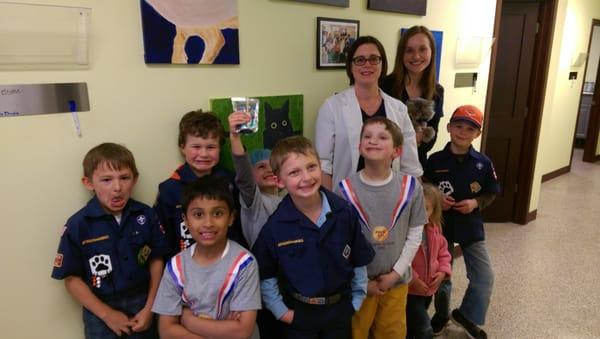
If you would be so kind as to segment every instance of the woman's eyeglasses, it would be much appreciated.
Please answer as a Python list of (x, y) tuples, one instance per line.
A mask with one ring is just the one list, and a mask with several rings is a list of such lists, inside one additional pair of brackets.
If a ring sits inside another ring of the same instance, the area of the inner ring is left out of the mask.
[(377, 65), (381, 63), (382, 59), (382, 57), (378, 55), (371, 55), (368, 57), (362, 56), (358, 56), (353, 58), (352, 61), (354, 65), (361, 66), (365, 65), (367, 61), (368, 61), (370, 65)]

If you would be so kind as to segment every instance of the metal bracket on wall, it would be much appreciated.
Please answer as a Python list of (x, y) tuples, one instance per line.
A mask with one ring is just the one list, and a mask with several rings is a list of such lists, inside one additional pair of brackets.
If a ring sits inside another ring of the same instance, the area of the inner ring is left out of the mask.
[(9, 117), (29, 115), (89, 111), (90, 107), (87, 87), (87, 83), (54, 83), (52, 84), (36, 84), (14, 85), (0, 85), (0, 117)]

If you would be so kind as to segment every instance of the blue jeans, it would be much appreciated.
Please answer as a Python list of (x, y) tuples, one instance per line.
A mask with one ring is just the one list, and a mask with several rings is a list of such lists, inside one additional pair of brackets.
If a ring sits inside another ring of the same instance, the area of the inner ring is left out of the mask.
[[(118, 337), (101, 319), (85, 308), (83, 308), (83, 316), (85, 339), (111, 339), (124, 338), (147, 339), (158, 339), (158, 334), (155, 320), (149, 329), (143, 332), (133, 333), (129, 336)], [(100, 297), (102, 301), (113, 309), (121, 311), (129, 317), (132, 317), (140, 311), (145, 305), (147, 297), (147, 292), (141, 291), (130, 295), (126, 295), (118, 297)]]
[(432, 300), (432, 296), (422, 296), (409, 294), (407, 298), (407, 307), (406, 311), (407, 323), (407, 339), (431, 339), (433, 336), (433, 331), (430, 323), (430, 319), (427, 311)]
[[(461, 304), (458, 310), (469, 320), (478, 325), (483, 325), (485, 320), (490, 301), (494, 279), (494, 273), (491, 266), (491, 261), (485, 245), (485, 241), (480, 241), (465, 245), (461, 245), (464, 260), (469, 283)], [(449, 319), (449, 308), (452, 284), (450, 280), (445, 280), (441, 285), (435, 296), (435, 303), (436, 313), (432, 319), (432, 326), (444, 323)]]

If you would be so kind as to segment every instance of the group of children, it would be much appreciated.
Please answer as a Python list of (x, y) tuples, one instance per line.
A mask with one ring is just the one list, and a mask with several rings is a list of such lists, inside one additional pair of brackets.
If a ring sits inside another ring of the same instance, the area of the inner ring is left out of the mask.
[[(482, 113), (472, 105), (457, 108), (448, 126), (451, 140), (444, 150), (433, 155), (425, 168), (425, 183), (412, 176), (392, 171), (391, 162), (401, 154), (403, 141), (399, 126), (385, 118), (368, 119), (361, 129), (359, 151), (365, 162), (364, 168), (343, 181), (331, 192), (321, 186), (320, 160), (310, 140), (297, 135), (280, 140), (272, 150), (260, 149), (247, 153), (235, 128), (249, 119), (245, 112), (233, 112), (229, 117), (229, 135), (236, 176), (218, 167), (220, 150), (226, 134), (216, 115), (199, 111), (186, 114), (180, 122), (179, 145), (186, 162), (161, 184), (154, 209), (129, 197), (139, 175), (132, 153), (123, 146), (107, 142), (91, 149), (83, 160), (83, 185), (95, 194), (88, 204), (69, 219), (64, 226), (51, 277), (64, 280), (68, 292), (82, 305), (85, 337), (178, 338), (258, 338), (257, 321), (261, 338), (429, 338), (441, 331), (451, 317), (474, 338), (484, 338), (486, 333), (477, 326), (483, 324), (494, 277), (485, 247), (480, 209), (490, 204), (498, 187), (491, 161), (470, 146), (481, 130)], [(456, 241), (462, 247), (470, 283), (461, 307), (449, 314), (451, 259), (450, 249)], [(437, 289), (436, 316), (430, 321), (427, 310)]]

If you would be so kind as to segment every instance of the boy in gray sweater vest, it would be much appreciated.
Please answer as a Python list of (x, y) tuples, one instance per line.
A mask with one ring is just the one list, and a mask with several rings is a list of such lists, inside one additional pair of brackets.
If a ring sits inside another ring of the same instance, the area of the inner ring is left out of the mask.
[(373, 118), (365, 122), (361, 131), (359, 146), (359, 151), (365, 162), (364, 169), (341, 181), (338, 190), (357, 210), (364, 235), (371, 243), (376, 253), (374, 260), (367, 266), (368, 278), (367, 296), (360, 309), (353, 317), (352, 326), (353, 338), (367, 338), (370, 332), (374, 338), (404, 338), (406, 334), (406, 303), (409, 283), (411, 279), (411, 263), (421, 242), (423, 225), (427, 223), (423, 199), (422, 187), (416, 177), (392, 171), (391, 162), (401, 154), (403, 140), (401, 131), (395, 123), (385, 118)]

